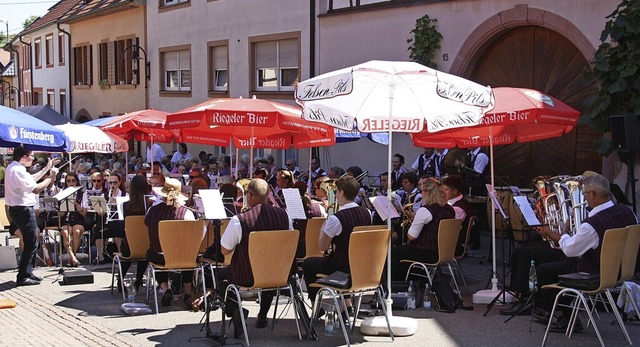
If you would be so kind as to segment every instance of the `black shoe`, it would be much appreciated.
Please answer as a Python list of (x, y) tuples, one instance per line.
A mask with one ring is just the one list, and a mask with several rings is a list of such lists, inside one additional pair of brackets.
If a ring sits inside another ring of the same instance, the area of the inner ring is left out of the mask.
[[(98, 261), (97, 262), (98, 265), (103, 265), (111, 262), (107, 261), (109, 260), (103, 259)], [(74, 265), (77, 266), (77, 265), (78, 264)]]
[[(242, 321), (241, 318), (239, 309), (236, 309), (233, 314), (231, 318), (232, 324), (233, 322), (234, 332), (234, 339), (238, 339), (239, 338), (244, 334)], [(248, 310), (243, 308), (243, 310), (242, 310), (245, 320), (247, 319), (249, 311)]]
[(256, 324), (256, 328), (261, 329), (267, 327), (268, 323), (268, 321), (266, 315), (258, 315)]
[(319, 308), (316, 315), (315, 319), (316, 321), (318, 320), (325, 315), (326, 312), (325, 311), (322, 307), (319, 307)]
[[(549, 328), (549, 331), (554, 332), (559, 332), (563, 333), (567, 331), (567, 328), (569, 323), (569, 319), (564, 316), (561, 316), (554, 321), (556, 322), (552, 322)], [(575, 332), (579, 332), (583, 330), (583, 327), (579, 318), (576, 318), (576, 319), (573, 330)]]
[(24, 286), (37, 285), (38, 285), (42, 282), (34, 280), (30, 278), (25, 278), (21, 280), (18, 280), (16, 283), (16, 287)]
[(32, 274), (28, 277), (32, 280), (40, 282), (44, 279), (43, 278), (38, 276), (34, 274)]
[(510, 316), (517, 315), (527, 315), (531, 314), (531, 306), (525, 308), (525, 304), (526, 300), (520, 300), (512, 305), (509, 309), (501, 309), (500, 312), (501, 315), (506, 315)]
[(139, 291), (139, 287), (140, 288), (142, 284), (142, 280), (136, 279), (134, 283), (134, 285), (136, 289), (136, 291)]
[(347, 324), (348, 324), (353, 313), (353, 311), (352, 307), (347, 307), (347, 311), (342, 311), (341, 314), (342, 318), (346, 325)]
[(164, 293), (161, 299), (161, 306), (170, 306), (173, 299), (173, 294), (171, 289), (167, 289)]
[(122, 288), (122, 283), (120, 279), (121, 278), (117, 278), (117, 289), (119, 293), (122, 293), (123, 289)]
[(544, 309), (538, 307), (534, 309), (533, 308), (532, 314), (531, 312), (532, 317), (541, 322), (545, 324), (549, 323), (550, 313)]

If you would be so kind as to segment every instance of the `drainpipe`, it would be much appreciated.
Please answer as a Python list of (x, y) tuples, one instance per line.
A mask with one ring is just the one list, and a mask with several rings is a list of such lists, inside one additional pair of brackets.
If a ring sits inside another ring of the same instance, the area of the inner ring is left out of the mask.
[(315, 57), (316, 53), (316, 37), (315, 39), (316, 33), (316, 0), (311, 0), (310, 5), (310, 36), (309, 40), (310, 50), (310, 59), (309, 63), (310, 75), (309, 77), (311, 78), (315, 76), (315, 65), (316, 61)]
[[(4, 46), (5, 51), (11, 51), (15, 53), (14, 65), (14, 69), (15, 69), (18, 82), (18, 89), (22, 91), (22, 79), (19, 73), (20, 72), (19, 67), (20, 56), (19, 51), (14, 48), (13, 47), (11, 43), (9, 43)], [(20, 101), (20, 95), (18, 95), (18, 107), (20, 107), (21, 106)]]
[(58, 30), (65, 34), (68, 38), (67, 43), (67, 60), (66, 64), (68, 72), (68, 87), (67, 91), (69, 99), (68, 107), (69, 113), (69, 118), (73, 120), (72, 99), (72, 95), (73, 87), (72, 89), (71, 71), (72, 67), (70, 63), (71, 61), (71, 56), (72, 52), (71, 47), (71, 34), (60, 27), (60, 22), (57, 21), (56, 23)]
[[(26, 42), (23, 41), (23, 37), (21, 34), (19, 37), (20, 42), (28, 46), (29, 48), (29, 54), (30, 60), (29, 58), (30, 68), (30, 87), (31, 89), (29, 94), (32, 99), (33, 96), (33, 82), (34, 84), (33, 75), (34, 66), (33, 68), (32, 49), (32, 47), (30, 43)], [(20, 105), (20, 99), (19, 97), (18, 105), (19, 107)], [(33, 104), (33, 98), (29, 104)]]

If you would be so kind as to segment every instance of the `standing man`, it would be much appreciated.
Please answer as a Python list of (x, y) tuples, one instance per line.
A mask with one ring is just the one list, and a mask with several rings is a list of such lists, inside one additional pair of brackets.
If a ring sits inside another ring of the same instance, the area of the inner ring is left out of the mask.
[(434, 148), (425, 148), (424, 153), (418, 156), (410, 168), (417, 172), (417, 176), (421, 177), (426, 174), (432, 177), (439, 177), (439, 173), (437, 171), (437, 156), (435, 152)]
[(487, 196), (486, 183), (486, 177), (489, 173), (488, 170), (489, 158), (486, 153), (482, 151), (481, 147), (477, 147), (469, 150), (467, 154), (469, 158), (470, 167), (473, 171), (467, 178), (467, 183), (472, 195), (479, 196)]
[[(27, 168), (31, 167), (34, 159), (33, 152), (21, 145), (14, 149), (12, 162), (6, 169), (5, 177), (6, 203), (9, 207), (9, 215), (21, 232), (24, 245), (23, 251), (18, 270), (16, 286), (23, 286), (40, 284), (41, 278), (32, 273), (37, 251), (37, 244), (38, 231), (34, 207), (38, 200), (38, 194), (55, 181), (58, 171), (54, 166), (59, 163), (60, 159), (49, 160), (46, 166), (41, 170), (33, 175), (28, 173)], [(36, 184), (48, 171), (49, 177)]]
[(323, 176), (327, 176), (327, 172), (320, 167), (320, 162), (319, 158), (315, 156), (311, 158), (310, 167), (311, 171), (310, 173), (310, 177), (312, 184), (318, 178)]
[[(225, 232), (220, 241), (222, 254), (227, 255), (234, 251), (230, 266), (221, 269), (216, 277), (218, 294), (224, 297), (228, 283), (251, 287), (254, 282), (249, 256), (249, 234), (254, 231), (277, 230), (293, 230), (293, 223), (283, 208), (270, 206), (267, 202), (269, 187), (266, 181), (262, 179), (252, 179), (246, 188), (246, 195), (248, 210), (232, 217)], [(267, 314), (272, 302), (275, 291), (262, 292), (256, 328), (263, 328), (267, 326)], [(231, 299), (228, 299), (225, 306), (225, 313), (232, 318), (234, 329), (234, 338), (239, 338), (243, 333), (240, 313), (237, 303)], [(248, 311), (244, 308), (243, 316), (247, 317)]]
[(403, 167), (405, 160), (404, 156), (399, 153), (393, 154), (391, 165), (392, 163), (391, 182), (391, 191), (395, 191), (402, 188), (402, 184), (401, 177), (404, 173), (409, 171)]
[(147, 143), (146, 160), (148, 163), (152, 163), (156, 161), (161, 162), (164, 157), (166, 157), (166, 155), (162, 147), (156, 143), (154, 143), (152, 149), (151, 147), (151, 143), (149, 142)]

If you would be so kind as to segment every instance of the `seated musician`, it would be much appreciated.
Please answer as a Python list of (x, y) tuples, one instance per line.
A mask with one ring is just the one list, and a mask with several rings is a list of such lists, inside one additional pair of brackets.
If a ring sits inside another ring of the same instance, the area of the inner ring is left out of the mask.
[(394, 244), (400, 245), (406, 242), (406, 233), (407, 229), (415, 215), (414, 205), (419, 198), (422, 199), (420, 192), (419, 178), (415, 172), (408, 172), (401, 175), (401, 180), (402, 188), (395, 193), (400, 196), (400, 202), (403, 209), (399, 211), (402, 216), (402, 223), (394, 226), (392, 237)]
[[(112, 220), (107, 223), (107, 227), (104, 229), (104, 233), (94, 235), (97, 249), (101, 249), (105, 239), (113, 238), (118, 252), (121, 252), (121, 244), (125, 237), (124, 226), (124, 220)], [(103, 172), (103, 178), (107, 183), (109, 189), (107, 196), (107, 203), (109, 207), (110, 214), (114, 214), (117, 209), (117, 204), (116, 197), (123, 197), (127, 195), (124, 188), (124, 184), (119, 174), (112, 174), (108, 177), (105, 177)]]
[[(69, 265), (75, 267), (80, 263), (75, 256), (80, 247), (82, 234), (84, 233), (85, 229), (84, 225), (87, 208), (82, 203), (85, 192), (82, 190), (78, 190), (61, 203), (61, 210), (67, 203), (74, 206), (69, 206), (69, 210), (73, 209), (74, 212), (61, 213), (60, 217), (61, 221), (61, 233), (64, 247), (69, 258)], [(79, 179), (77, 174), (71, 172), (66, 175), (64, 188), (75, 187), (79, 186)]]
[(405, 263), (401, 263), (401, 260), (410, 260), (420, 262), (434, 263), (438, 261), (438, 232), (440, 220), (455, 218), (455, 211), (453, 207), (447, 203), (444, 190), (440, 184), (435, 181), (427, 180), (422, 183), (421, 190), (423, 205), (416, 213), (407, 235), (408, 240), (405, 244), (392, 248), (391, 253), (391, 272), (393, 280), (404, 280), (409, 265)]
[[(150, 244), (147, 253), (147, 257), (148, 261), (158, 264), (164, 264), (165, 260), (160, 243), (159, 236), (159, 222), (166, 220), (195, 220), (194, 215), (184, 204), (187, 199), (181, 192), (182, 188), (182, 184), (179, 180), (171, 178), (166, 178), (165, 185), (161, 188), (153, 188), (156, 195), (162, 197), (162, 203), (152, 206), (148, 211), (145, 217), (145, 224), (148, 229)], [(164, 272), (160, 272), (156, 274), (156, 279), (163, 293), (161, 300), (161, 306), (169, 306), (173, 298), (173, 292), (168, 283), (168, 273)], [(190, 296), (192, 292), (193, 271), (183, 271), (182, 276), (185, 297)]]
[(276, 188), (274, 191), (274, 198), (279, 207), (286, 208), (286, 204), (282, 190), (282, 189), (293, 188), (296, 181), (293, 175), (290, 171), (286, 170), (279, 170), (276, 175)]
[(461, 256), (465, 250), (463, 249), (470, 219), (474, 214), (473, 208), (466, 198), (463, 197), (462, 192), (464, 184), (461, 176), (457, 175), (451, 175), (441, 179), (442, 187), (449, 205), (453, 206), (455, 213), (455, 218), (463, 221), (462, 226), (455, 253), (455, 256)]
[[(539, 234), (558, 243), (561, 249), (567, 257), (580, 257), (573, 261), (548, 262), (537, 266), (537, 279), (539, 288), (548, 284), (557, 283), (559, 275), (578, 271), (592, 273), (599, 273), (601, 246), (604, 234), (607, 229), (624, 227), (637, 223), (637, 218), (631, 208), (625, 205), (614, 203), (608, 180), (604, 177), (596, 173), (588, 171), (583, 174), (582, 189), (585, 199), (590, 210), (587, 216), (577, 229), (573, 235), (551, 232), (547, 226), (536, 228)], [(532, 314), (537, 319), (548, 322), (549, 315), (557, 290), (540, 290), (536, 295), (536, 308)], [(554, 317), (550, 330), (556, 332), (565, 332), (572, 309), (560, 306), (562, 313), (559, 317)], [(574, 327), (575, 330), (581, 330), (582, 326), (578, 317)], [(564, 297), (559, 303), (568, 305), (570, 298)]]
[[(253, 286), (253, 280), (248, 250), (249, 233), (254, 231), (269, 230), (293, 230), (292, 223), (284, 209), (272, 206), (267, 203), (269, 187), (267, 181), (260, 179), (252, 179), (248, 185), (246, 195), (248, 210), (238, 214), (232, 217), (221, 240), (221, 251), (225, 256), (234, 251), (230, 266), (219, 270), (217, 280), (217, 290), (220, 296), (224, 297), (226, 288), (229, 283), (245, 286)], [(248, 313), (246, 309), (241, 313), (236, 302), (229, 298), (225, 306), (225, 314), (232, 319), (234, 330), (234, 338), (238, 338), (243, 335), (240, 313), (247, 317)], [(263, 328), (267, 326), (267, 314), (275, 292), (263, 292), (261, 296), (260, 305), (256, 327)]]
[[(123, 217), (145, 215), (146, 211), (150, 205), (145, 200), (149, 190), (149, 186), (145, 177), (136, 174), (131, 181), (129, 191), (129, 201), (124, 202), (122, 207)], [(140, 287), (149, 262), (145, 260), (146, 261), (138, 261), (136, 269), (136, 278), (134, 282), (136, 289)], [(120, 248), (123, 256), (128, 257), (131, 253), (126, 238), (125, 238), (121, 244)], [(122, 221), (116, 219), (109, 224), (114, 223), (114, 225), (110, 225), (110, 229), (118, 227), (121, 225), (122, 231), (124, 234), (124, 219)], [(130, 261), (124, 261), (121, 263), (122, 269), (122, 273), (126, 274), (132, 262)], [(121, 279), (118, 278), (118, 289), (121, 291), (122, 287), (120, 283)]]
[[(85, 221), (85, 228), (88, 230), (93, 230), (92, 234), (92, 238), (95, 242), (97, 253), (96, 264), (104, 264), (108, 262), (104, 258), (104, 252), (103, 247), (102, 234), (107, 225), (106, 221), (107, 219), (107, 214), (103, 213), (99, 214), (95, 212), (88, 212)], [(103, 196), (107, 201), (109, 193), (108, 186), (107, 188), (102, 173), (96, 172), (91, 175), (92, 189), (86, 191), (83, 198), (83, 207), (89, 209), (94, 209), (90, 202), (89, 196)]]
[(306, 253), (306, 235), (307, 219), (318, 217), (326, 217), (326, 213), (320, 204), (314, 203), (307, 194), (307, 185), (303, 182), (299, 181), (294, 184), (294, 187), (298, 189), (302, 200), (302, 202), (306, 217), (305, 219), (293, 219), (293, 225), (294, 229), (299, 230), (300, 233), (298, 241), (298, 247), (296, 253), (296, 258), (304, 258)]
[(350, 273), (349, 259), (348, 254), (350, 237), (354, 227), (359, 226), (372, 225), (371, 212), (367, 209), (358, 205), (354, 202), (360, 188), (359, 183), (352, 177), (346, 176), (336, 181), (336, 199), (340, 207), (339, 211), (332, 215), (328, 216), (325, 222), (321, 228), (319, 242), (320, 250), (327, 251), (332, 245), (333, 251), (328, 257), (313, 257), (305, 259), (303, 263), (304, 278), (307, 285), (309, 299), (314, 302), (319, 289), (308, 286), (318, 279), (317, 274), (330, 274), (336, 271)]

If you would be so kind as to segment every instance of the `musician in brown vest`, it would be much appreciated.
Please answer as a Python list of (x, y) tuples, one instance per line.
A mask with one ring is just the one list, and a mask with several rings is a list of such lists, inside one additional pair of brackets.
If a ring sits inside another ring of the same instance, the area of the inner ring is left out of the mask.
[(464, 184), (461, 176), (457, 175), (451, 175), (442, 179), (442, 185), (448, 204), (452, 206), (455, 212), (455, 218), (463, 220), (461, 232), (457, 242), (455, 255), (460, 256), (464, 253), (464, 243), (470, 219), (474, 214), (473, 208), (467, 199), (462, 194)]
[[(150, 245), (147, 254), (148, 261), (158, 264), (164, 264), (165, 260), (160, 243), (159, 236), (159, 222), (165, 220), (195, 220), (195, 216), (184, 204), (187, 199), (181, 192), (182, 185), (179, 180), (171, 178), (166, 178), (164, 186), (152, 188), (157, 197), (162, 197), (163, 202), (153, 206), (149, 209), (145, 217), (145, 224), (148, 229)], [(169, 306), (173, 298), (173, 293), (168, 284), (168, 273), (159, 271), (156, 275), (156, 279), (163, 292), (161, 303), (162, 306)], [(182, 276), (185, 295), (191, 295), (193, 271), (185, 271)]]
[[(230, 266), (220, 270), (216, 278), (218, 292), (223, 298), (228, 284), (233, 284), (250, 287), (254, 282), (249, 256), (248, 246), (249, 242), (249, 233), (255, 231), (278, 230), (293, 230), (292, 223), (284, 209), (278, 207), (270, 206), (267, 202), (269, 187), (267, 181), (260, 179), (252, 179), (248, 185), (246, 191), (247, 205), (249, 209), (231, 218), (228, 226), (221, 240), (221, 250), (224, 256), (234, 251)], [(226, 301), (225, 312), (232, 319), (234, 327), (234, 338), (239, 338), (243, 333), (240, 314), (237, 303), (231, 299)], [(267, 326), (267, 314), (275, 292), (262, 292), (256, 328), (263, 328)], [(247, 318), (248, 312), (245, 308), (243, 314)]]
[[(599, 274), (601, 246), (605, 231), (612, 228), (620, 228), (637, 223), (637, 219), (633, 211), (626, 205), (614, 203), (608, 180), (604, 177), (596, 173), (588, 171), (583, 174), (583, 194), (590, 210), (587, 216), (573, 235), (555, 233), (547, 227), (537, 227), (537, 233), (558, 243), (561, 249), (567, 257), (580, 257), (578, 261), (570, 262), (565, 261), (545, 263), (537, 267), (537, 279), (539, 288), (547, 284), (557, 283), (559, 275), (578, 271)], [(537, 320), (548, 321), (551, 308), (557, 291), (553, 290), (543, 290), (536, 294), (536, 308), (532, 314)], [(562, 314), (553, 321), (550, 330), (554, 332), (562, 332), (566, 330), (571, 312), (570, 308), (560, 306)], [(578, 317), (573, 330), (581, 330), (582, 326)], [(563, 303), (568, 304), (565, 300)]]
[(438, 182), (430, 180), (424, 180), (421, 186), (422, 206), (417, 211), (407, 234), (408, 242), (400, 246), (392, 248), (391, 253), (391, 271), (393, 280), (404, 280), (408, 266), (400, 262), (402, 260), (409, 260), (423, 262), (434, 263), (438, 261), (438, 231), (440, 220), (455, 218), (455, 212), (452, 206), (448, 204), (445, 195), (444, 190)]
[(332, 249), (330, 256), (306, 258), (303, 264), (304, 277), (308, 290), (309, 299), (314, 303), (318, 288), (309, 287), (309, 284), (313, 283), (318, 279), (317, 274), (330, 274), (336, 271), (341, 271), (346, 273), (350, 273), (348, 254), (350, 236), (354, 227), (359, 226), (371, 225), (372, 221), (371, 212), (367, 209), (356, 204), (354, 201), (359, 191), (360, 187), (359, 183), (352, 177), (347, 176), (336, 180), (336, 199), (340, 207), (339, 211), (332, 215), (328, 216), (321, 229), (319, 240), (320, 250), (327, 251), (331, 245)]

